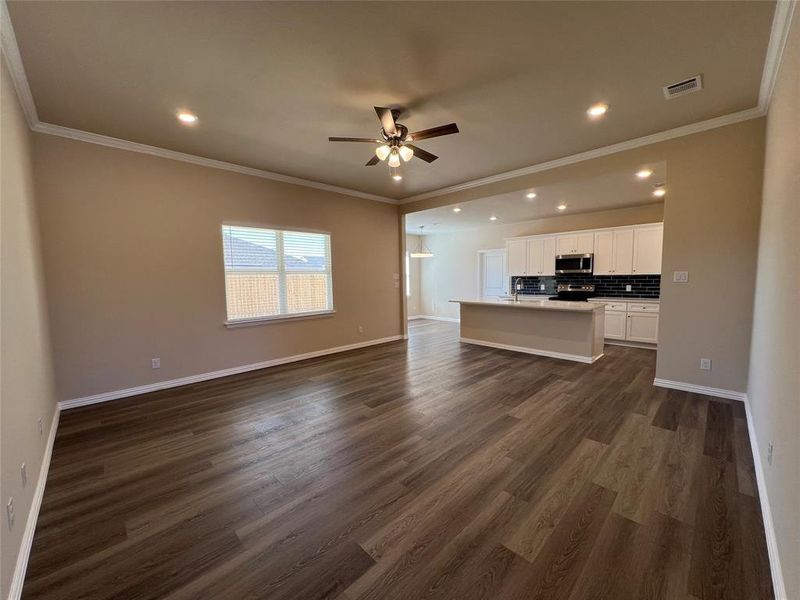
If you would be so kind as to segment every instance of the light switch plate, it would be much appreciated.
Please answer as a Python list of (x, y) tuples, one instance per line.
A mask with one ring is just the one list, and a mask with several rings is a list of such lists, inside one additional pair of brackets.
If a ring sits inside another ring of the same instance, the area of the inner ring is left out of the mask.
[(712, 362), (710, 358), (701, 358), (700, 361), (700, 369), (703, 370), (709, 370), (709, 372), (712, 368)]
[(673, 271), (673, 282), (684, 283), (689, 282), (689, 275), (688, 271)]

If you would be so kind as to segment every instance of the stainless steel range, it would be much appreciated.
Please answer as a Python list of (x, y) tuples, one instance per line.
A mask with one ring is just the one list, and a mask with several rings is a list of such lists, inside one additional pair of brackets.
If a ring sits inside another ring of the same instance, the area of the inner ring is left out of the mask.
[(592, 284), (577, 285), (579, 284), (559, 284), (556, 290), (558, 295), (548, 298), (552, 300), (577, 301), (588, 301), (589, 298), (595, 295), (595, 286)]

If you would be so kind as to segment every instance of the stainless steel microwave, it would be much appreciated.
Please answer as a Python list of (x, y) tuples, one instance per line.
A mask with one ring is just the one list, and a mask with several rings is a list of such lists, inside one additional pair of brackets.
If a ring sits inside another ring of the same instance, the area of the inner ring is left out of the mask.
[(593, 254), (569, 254), (567, 255), (557, 255), (555, 259), (555, 274), (593, 274)]

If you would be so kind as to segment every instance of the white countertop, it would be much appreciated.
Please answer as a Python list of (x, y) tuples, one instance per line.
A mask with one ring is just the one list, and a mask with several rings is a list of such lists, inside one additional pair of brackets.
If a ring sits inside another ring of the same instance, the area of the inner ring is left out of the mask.
[(488, 298), (453, 299), (449, 302), (472, 305), (497, 306), (512, 308), (558, 311), (577, 312), (583, 313), (604, 310), (604, 305), (591, 302), (576, 302), (542, 299), (529, 296), (520, 299), (516, 301), (508, 299)]
[(660, 298), (656, 297), (655, 298), (651, 297), (593, 297), (589, 300), (594, 301), (602, 301), (625, 302), (653, 302), (657, 303), (660, 302)]

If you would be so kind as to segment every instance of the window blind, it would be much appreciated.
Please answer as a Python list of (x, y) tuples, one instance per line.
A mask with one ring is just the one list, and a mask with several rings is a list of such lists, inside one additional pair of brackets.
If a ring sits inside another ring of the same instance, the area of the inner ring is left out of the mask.
[(228, 322), (234, 322), (333, 311), (330, 234), (279, 230), (227, 225), (223, 225), (222, 229)]

